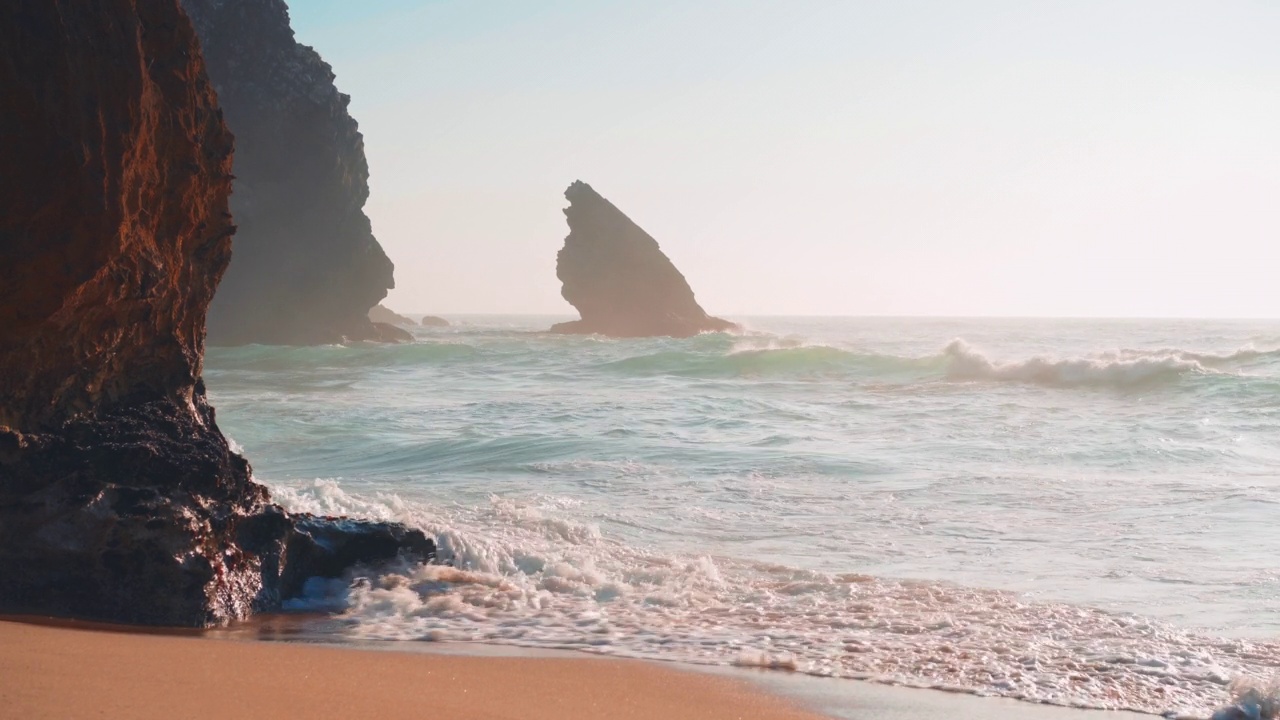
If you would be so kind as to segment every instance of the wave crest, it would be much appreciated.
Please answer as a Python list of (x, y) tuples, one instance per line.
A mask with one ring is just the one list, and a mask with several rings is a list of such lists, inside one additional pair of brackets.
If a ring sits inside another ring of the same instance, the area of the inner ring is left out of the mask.
[(1158, 351), (1154, 353), (1134, 353), (1109, 359), (1105, 357), (1059, 359), (1043, 357), (1033, 357), (1022, 361), (996, 362), (980, 353), (962, 339), (953, 340), (942, 352), (947, 361), (947, 377), (954, 380), (980, 380), (1018, 382), (1064, 387), (1085, 386), (1132, 387), (1168, 380), (1175, 380), (1189, 374), (1209, 375), (1223, 373), (1186, 354)]
[(1034, 357), (1000, 362), (984, 354), (963, 339), (955, 339), (937, 354), (915, 357), (861, 351), (786, 339), (770, 339), (763, 342), (755, 337), (748, 342), (740, 341), (729, 348), (670, 350), (603, 363), (597, 369), (633, 376), (676, 376), (702, 378), (769, 377), (809, 377), (827, 380), (835, 378), (856, 382), (900, 382), (977, 381), (1030, 384), (1052, 387), (1097, 387), (1130, 388), (1176, 382), (1195, 376), (1237, 376), (1236, 367), (1247, 363), (1280, 358), (1280, 350), (1267, 351), (1248, 348), (1225, 354), (1200, 353), (1178, 349), (1122, 350), (1077, 357)]

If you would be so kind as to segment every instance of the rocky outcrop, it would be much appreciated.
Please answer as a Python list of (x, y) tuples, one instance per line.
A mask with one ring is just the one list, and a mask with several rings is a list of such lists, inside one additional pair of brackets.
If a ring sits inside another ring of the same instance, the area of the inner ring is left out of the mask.
[(368, 316), (370, 320), (376, 323), (382, 323), (405, 327), (412, 327), (417, 326), (416, 322), (410, 318), (399, 314), (380, 304), (372, 308), (368, 312)]
[(227, 211), (232, 145), (203, 70), (189, 24), (173, 2), (123, 1), (111, 4), (65, 0), (9, 0), (0, 11), (0, 83), (5, 96), (0, 147), (0, 424), (28, 431), (57, 428), (68, 417), (105, 406), (164, 400), (180, 408), (194, 405), (203, 349), (205, 312), (230, 255), (233, 228)]
[(311, 48), (298, 43), (289, 24), (288, 8), (283, 0), (182, 0), (202, 43), (209, 74), (237, 145), (231, 211), (239, 228), (232, 262), (209, 311), (209, 341), (213, 344), (315, 344), (387, 339), (368, 319), (368, 312), (393, 286), (393, 266), (374, 237), (363, 208), (369, 192), (363, 138), (347, 109), (349, 97), (337, 91), (331, 67)]
[(232, 228), (227, 210), (232, 144), (207, 79), (191, 26), (174, 0), (10, 0), (0, 6), (0, 84), (6, 95), (0, 137), (21, 141), (0, 143), (0, 612), (31, 612), (137, 623), (201, 626), (242, 618), (253, 610), (279, 608), (282, 598), (312, 574), (333, 575), (345, 562), (387, 560), (404, 552), (425, 557), (435, 549), (424, 535), (395, 526), (292, 516), (273, 504), (220, 432), (200, 378), (207, 307), (230, 256)]
[[(408, 317), (399, 314), (380, 304), (369, 310), (368, 317), (377, 325), (387, 325), (395, 328), (406, 327), (417, 327), (419, 323)], [(447, 327), (451, 324), (443, 318), (428, 315), (421, 318), (421, 325), (425, 327)], [(408, 339), (412, 339), (412, 335), (408, 335)]]
[(617, 337), (671, 336), (686, 337), (700, 333), (733, 330), (735, 324), (707, 314), (697, 302), (687, 281), (660, 249), (658, 243), (610, 202), (585, 183), (576, 180), (564, 193), (571, 205), (564, 210), (571, 231), (557, 257), (557, 276), (562, 281), (562, 296), (580, 312), (581, 320), (557, 324), (551, 328), (552, 332), (568, 334), (599, 334)]
[[(392, 343), (405, 343), (414, 341), (413, 335), (399, 326), (387, 323), (374, 322), (371, 329), (368, 334), (364, 335), (361, 339), (375, 342)], [(351, 338), (344, 338), (347, 342)]]

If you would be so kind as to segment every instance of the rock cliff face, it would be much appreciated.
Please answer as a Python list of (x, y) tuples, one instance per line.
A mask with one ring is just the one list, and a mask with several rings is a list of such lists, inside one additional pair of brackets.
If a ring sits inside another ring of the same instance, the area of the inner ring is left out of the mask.
[(735, 324), (707, 314), (697, 302), (687, 281), (660, 249), (657, 242), (611, 203), (585, 183), (576, 180), (564, 193), (571, 205), (564, 210), (571, 231), (557, 257), (557, 276), (562, 281), (562, 296), (580, 312), (581, 320), (558, 324), (551, 328), (552, 332), (571, 334), (599, 334), (617, 337), (672, 336), (685, 337), (704, 332), (724, 331), (736, 328)]
[(310, 574), (333, 574), (339, 564), (409, 553), (427, 557), (435, 549), (424, 535), (393, 526), (291, 516), (272, 503), (218, 429), (200, 377), (207, 307), (230, 256), (232, 228), (227, 210), (232, 145), (207, 78), (191, 26), (174, 0), (10, 0), (0, 5), (0, 85), (6, 94), (0, 129), (0, 150), (0, 612), (32, 612), (164, 625), (208, 625), (275, 607)]
[(116, 2), (129, 10), (111, 14), (103, 2), (10, 0), (0, 12), (0, 87), (4, 87), (4, 110), (0, 118), (0, 272), (0, 424), (24, 430), (49, 429), (72, 415), (107, 405), (163, 400), (178, 406), (192, 406), (201, 366), (205, 312), (230, 255), (232, 227), (227, 210), (232, 141), (221, 120), (188, 25), (172, 2)]
[(393, 266), (374, 237), (363, 207), (368, 196), (368, 172), (362, 136), (347, 110), (349, 96), (337, 92), (331, 67), (311, 48), (295, 42), (284, 0), (181, 0), (200, 38), (211, 78), (228, 125), (237, 138), (231, 210), (238, 228), (234, 257), (210, 309), (209, 341), (214, 344), (315, 344), (359, 340), (390, 339), (373, 327), (366, 314), (393, 286)]

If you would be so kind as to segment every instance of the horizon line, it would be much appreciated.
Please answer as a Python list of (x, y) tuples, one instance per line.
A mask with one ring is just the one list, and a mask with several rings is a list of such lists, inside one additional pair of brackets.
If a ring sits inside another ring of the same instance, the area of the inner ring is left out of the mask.
[[(720, 313), (727, 318), (826, 319), (879, 319), (988, 320), (1011, 319), (1038, 320), (1191, 320), (1242, 321), (1280, 321), (1280, 316), (1173, 316), (1108, 315), (976, 315), (874, 314), (781, 314), (759, 313)], [(449, 317), (517, 317), (570, 318), (578, 316), (570, 313), (536, 312), (443, 312), (395, 311), (411, 315)]]

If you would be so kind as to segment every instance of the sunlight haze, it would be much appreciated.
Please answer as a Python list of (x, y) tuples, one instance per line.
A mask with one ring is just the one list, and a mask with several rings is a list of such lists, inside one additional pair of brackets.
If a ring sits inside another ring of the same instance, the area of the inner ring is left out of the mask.
[(290, 7), (298, 36), (331, 63), (365, 137), (372, 178), (368, 211), (376, 235), (396, 265), (396, 285), (386, 304), (405, 313), (574, 313), (560, 296), (554, 258), (565, 236), (563, 189), (576, 178), (590, 183), (659, 241), (710, 312), (724, 314), (1277, 317), (1280, 307), (1280, 120), (1280, 5), (1263, 2), (601, 2), (495, 3), (297, 0)]

